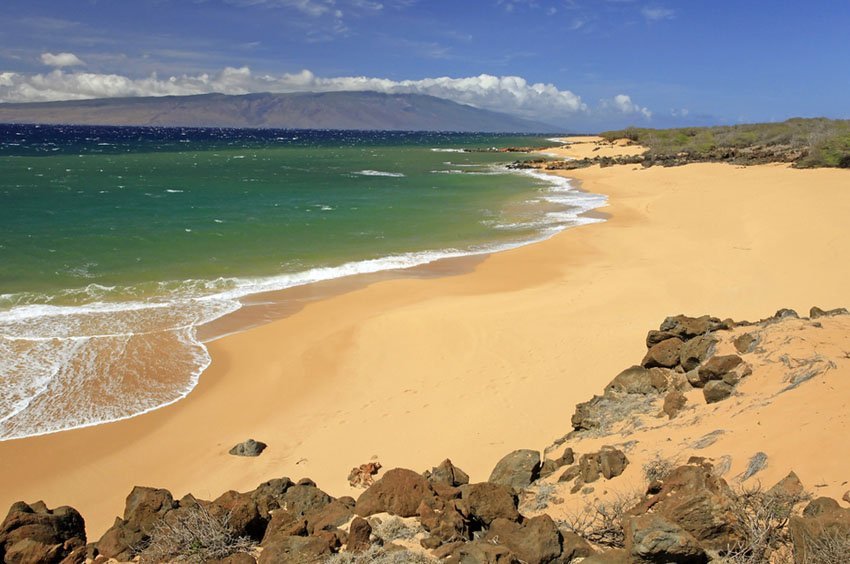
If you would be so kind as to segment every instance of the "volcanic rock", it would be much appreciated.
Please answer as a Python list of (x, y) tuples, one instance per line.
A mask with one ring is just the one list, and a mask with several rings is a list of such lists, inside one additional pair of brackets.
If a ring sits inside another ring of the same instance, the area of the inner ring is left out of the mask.
[(84, 519), (74, 508), (63, 506), (51, 510), (42, 502), (29, 505), (23, 502), (18, 502), (12, 505), (0, 528), (0, 561), (11, 563), (56, 563), (63, 562), (68, 564), (84, 562), (86, 554), (86, 539)]
[(259, 456), (267, 446), (266, 444), (249, 438), (245, 441), (234, 446), (229, 450), (229, 454), (236, 456), (251, 457)]
[(497, 463), (490, 476), (488, 481), (492, 483), (509, 486), (518, 491), (526, 488), (538, 478), (541, 467), (540, 452), (532, 450), (524, 449), (512, 452), (505, 456)]
[(363, 517), (379, 513), (385, 512), (402, 517), (411, 517), (416, 515), (420, 503), (425, 499), (435, 498), (435, 492), (427, 480), (419, 474), (408, 469), (396, 468), (389, 471), (359, 496), (355, 508), (355, 513)]

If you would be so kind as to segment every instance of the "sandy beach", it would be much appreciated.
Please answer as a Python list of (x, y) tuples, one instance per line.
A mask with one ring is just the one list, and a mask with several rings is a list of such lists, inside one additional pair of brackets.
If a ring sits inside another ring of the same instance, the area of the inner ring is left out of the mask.
[[(365, 286), (355, 281), (324, 298), (309, 302), (282, 319), (211, 342), (212, 364), (188, 399), (131, 420), (57, 434), (0, 443), (0, 508), (19, 500), (74, 506), (85, 516), (90, 540), (96, 540), (122, 511), (126, 495), (135, 484), (169, 488), (177, 498), (189, 492), (210, 499), (229, 489), (247, 490), (272, 477), (311, 478), (332, 495), (358, 495), (345, 481), (350, 469), (375, 457), (387, 468), (401, 466), (422, 471), (448, 457), (475, 480), (485, 480), (496, 461), (514, 448), (542, 448), (569, 431), (573, 406), (599, 391), (615, 374), (644, 356), (643, 335), (669, 315), (683, 314), (753, 319), (766, 317), (782, 306), (805, 312), (813, 305), (829, 308), (849, 305), (850, 269), (843, 263), (850, 254), (850, 235), (844, 226), (850, 214), (850, 172), (836, 169), (796, 170), (780, 164), (742, 168), (719, 164), (696, 164), (675, 168), (620, 166), (569, 171), (585, 190), (608, 195), (607, 221), (567, 230), (547, 241), (492, 255), (450, 276), (382, 279)], [(228, 456), (228, 448), (249, 437), (269, 443), (259, 459)], [(567, 156), (599, 155), (590, 139), (566, 148), (547, 150)], [(834, 481), (841, 468), (834, 467), (821, 479)], [(610, 148), (610, 153), (636, 150), (634, 146)], [(789, 448), (784, 455), (793, 468), (794, 454)]]

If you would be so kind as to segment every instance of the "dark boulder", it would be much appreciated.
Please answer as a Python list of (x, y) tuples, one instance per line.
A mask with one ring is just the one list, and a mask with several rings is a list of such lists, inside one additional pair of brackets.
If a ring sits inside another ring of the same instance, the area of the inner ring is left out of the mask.
[(603, 446), (599, 452), (585, 454), (580, 457), (579, 464), (579, 474), (581, 483), (591, 483), (596, 481), (601, 476), (608, 480), (622, 474), (629, 462), (625, 454), (620, 450), (610, 446)]
[(783, 319), (790, 318), (798, 319), (799, 317), (798, 313), (795, 310), (787, 308), (782, 308), (773, 315), (772, 319), (779, 320)]
[(703, 365), (699, 369), (700, 378), (705, 382), (713, 380), (722, 380), (725, 375), (739, 366), (744, 361), (739, 355), (724, 355), (722, 356), (714, 356)]
[(643, 514), (645, 515), (627, 517), (624, 522), (625, 544), (625, 550), (638, 561), (704, 564), (708, 560), (707, 554), (698, 541), (688, 532), (662, 515), (655, 513)]
[(716, 337), (710, 334), (706, 334), (689, 340), (682, 346), (680, 353), (680, 364), (685, 371), (690, 371), (696, 368), (713, 354), (716, 346), (717, 341)]
[(649, 514), (657, 514), (691, 534), (706, 550), (722, 550), (738, 541), (732, 509), (734, 502), (734, 495), (724, 480), (714, 475), (711, 465), (706, 463), (680, 466), (667, 475), (658, 493), (650, 496), (630, 510), (628, 514), (633, 517)]
[(317, 564), (325, 561), (332, 553), (331, 547), (326, 539), (315, 537), (290, 536), (280, 538), (264, 547), (259, 559), (259, 564)]
[(470, 526), (472, 525), (468, 504), (462, 500), (455, 499), (447, 501), (441, 511), (436, 511), (424, 502), (419, 507), (420, 524), (431, 534), (428, 542), (434, 547), (447, 543), (470, 540), (471, 536)]
[(400, 468), (396, 468), (388, 471), (377, 481), (360, 495), (355, 506), (355, 513), (363, 517), (384, 512), (403, 517), (411, 517), (416, 515), (420, 503), (426, 499), (431, 499), (435, 497), (434, 489), (423, 476), (411, 470)]
[(682, 340), (677, 337), (673, 337), (665, 340), (655, 345), (649, 349), (641, 363), (641, 365), (647, 368), (658, 367), (669, 368), (673, 368), (680, 363), (680, 357), (681, 349), (684, 344)]
[(160, 520), (169, 512), (176, 508), (177, 504), (168, 490), (136, 486), (127, 497), (125, 507), (123, 519), (117, 517), (114, 524), (101, 538), (97, 543), (97, 549), (100, 555), (122, 561), (130, 560), (136, 547), (142, 546), (150, 538), (150, 534), (155, 523)]
[(207, 510), (210, 515), (221, 520), (227, 518), (227, 524), (237, 537), (248, 537), (257, 541), (262, 540), (268, 521), (261, 516), (256, 503), (252, 498), (250, 493), (241, 493), (234, 491), (227, 491), (208, 505)]
[(538, 478), (541, 467), (540, 453), (534, 450), (525, 449), (512, 452), (505, 456), (497, 463), (488, 480), (492, 483), (508, 486), (517, 491), (526, 488)]
[(456, 564), (519, 564), (519, 560), (513, 555), (507, 547), (492, 544), (482, 540), (478, 540), (473, 542), (465, 543), (459, 545), (445, 558), (444, 562)]
[(270, 518), (270, 512), (281, 507), (286, 491), (295, 484), (287, 477), (277, 479), (273, 479), (261, 484), (250, 494), (256, 503), (261, 515), (265, 518)]
[(23, 502), (18, 502), (12, 505), (0, 528), (0, 560), (9, 563), (57, 563), (62, 562), (67, 564), (84, 562), (86, 554), (86, 543), (85, 524), (81, 515), (74, 508), (63, 506), (51, 510), (42, 502), (29, 505)]
[(822, 497), (811, 501), (800, 516), (792, 516), (789, 521), (789, 531), (794, 549), (795, 561), (800, 562), (839, 562), (838, 558), (846, 558), (846, 552), (841, 553), (836, 552), (842, 548), (846, 551), (850, 543), (850, 509), (844, 509), (834, 499)]
[(312, 535), (319, 531), (336, 529), (349, 521), (353, 515), (353, 505), (341, 500), (334, 500), (325, 506), (307, 513), (305, 517), (307, 521), (307, 527), (308, 533)]
[(459, 468), (453, 465), (448, 458), (431, 470), (425, 472), (424, 477), (433, 484), (439, 483), (454, 487), (460, 486), (469, 483), (469, 476)]
[(326, 493), (315, 486), (316, 485), (296, 485), (288, 488), (282, 498), (282, 502), (281, 506), (286, 508), (286, 510), (298, 516), (303, 516), (313, 511), (319, 510), (332, 502), (333, 498)]
[(729, 329), (728, 324), (723, 322), (717, 318), (705, 315), (697, 318), (682, 315), (666, 317), (659, 330), (670, 333), (683, 340), (687, 340), (716, 330)]
[(710, 404), (721, 401), (731, 396), (734, 392), (734, 387), (726, 383), (726, 382), (713, 380), (705, 384), (703, 389), (703, 393), (706, 403)]
[(811, 308), (810, 313), (810, 318), (815, 319), (822, 317), (828, 317), (840, 315), (850, 315), (850, 312), (845, 308), (837, 308), (829, 310), (824, 310), (816, 306)]
[(736, 350), (741, 354), (751, 353), (759, 341), (758, 337), (751, 333), (743, 333), (734, 339), (733, 343)]
[(493, 521), (484, 539), (494, 544), (504, 545), (522, 562), (529, 564), (543, 564), (552, 562), (562, 554), (561, 537), (557, 527), (549, 515), (544, 514), (524, 521), (522, 524), (504, 519), (497, 519)]
[(517, 510), (517, 497), (510, 487), (489, 482), (461, 485), (462, 500), (466, 503), (470, 517), (480, 525), (489, 526), (494, 519), (502, 518), (513, 521), (518, 521), (520, 516)]
[(647, 349), (651, 349), (654, 346), (662, 342), (671, 338), (680, 338), (677, 334), (672, 332), (666, 331), (652, 330), (648, 332), (646, 339), (646, 345)]
[(681, 391), (673, 390), (665, 396), (662, 409), (663, 413), (667, 415), (669, 420), (675, 418), (684, 408), (687, 402), (687, 398)]
[(596, 552), (588, 541), (571, 531), (562, 530), (560, 531), (562, 539), (562, 547), (561, 562), (569, 563), (578, 558), (587, 558)]
[(245, 441), (234, 446), (229, 450), (229, 454), (236, 456), (251, 457), (259, 456), (267, 446), (266, 444), (249, 438)]
[(664, 371), (656, 368), (652, 369), (641, 366), (633, 366), (618, 374), (605, 388), (605, 393), (616, 392), (627, 394), (640, 394), (644, 395), (663, 392), (670, 385)]
[(352, 552), (367, 550), (371, 545), (370, 537), (372, 532), (372, 528), (368, 521), (360, 517), (355, 517), (350, 525), (347, 545), (345, 550)]

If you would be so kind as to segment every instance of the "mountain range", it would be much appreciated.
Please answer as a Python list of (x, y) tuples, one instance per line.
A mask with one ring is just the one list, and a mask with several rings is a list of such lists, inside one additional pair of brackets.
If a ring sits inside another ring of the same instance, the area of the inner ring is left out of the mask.
[(431, 96), (416, 94), (387, 94), (367, 91), (347, 92), (261, 93), (241, 95), (208, 94), (181, 96), (115, 98), (33, 103), (0, 103), (0, 123), (213, 127), (384, 130), (461, 131), (537, 133), (558, 131), (560, 128)]

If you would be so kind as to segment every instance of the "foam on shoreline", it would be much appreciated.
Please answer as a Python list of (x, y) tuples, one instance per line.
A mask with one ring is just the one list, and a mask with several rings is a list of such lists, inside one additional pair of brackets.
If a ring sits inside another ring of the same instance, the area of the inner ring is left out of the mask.
[[(606, 197), (579, 191), (566, 178), (523, 169), (514, 173), (535, 177), (547, 186), (537, 200), (553, 207), (532, 222), (500, 225), (496, 229), (535, 229), (535, 235), (506, 242), (405, 253), (266, 277), (161, 282), (144, 288), (92, 285), (60, 293), (58, 302), (70, 300), (80, 305), (55, 305), (56, 297), (37, 293), (7, 294), (0, 296), (0, 304), (10, 308), (0, 313), (0, 374), (16, 374), (16, 380), (3, 385), (10, 391), (0, 401), (0, 441), (46, 434), (113, 422), (150, 412), (185, 398), (194, 388), (211, 361), (206, 346), (198, 339), (196, 329), (242, 308), (244, 297), (356, 275), (412, 268), (445, 259), (494, 253), (542, 241), (570, 227), (601, 220), (581, 215), (606, 204)], [(156, 367), (148, 367), (142, 360), (155, 350)], [(87, 401), (83, 410), (78, 403), (90, 395), (101, 401)], [(98, 394), (81, 393), (92, 387)]]

